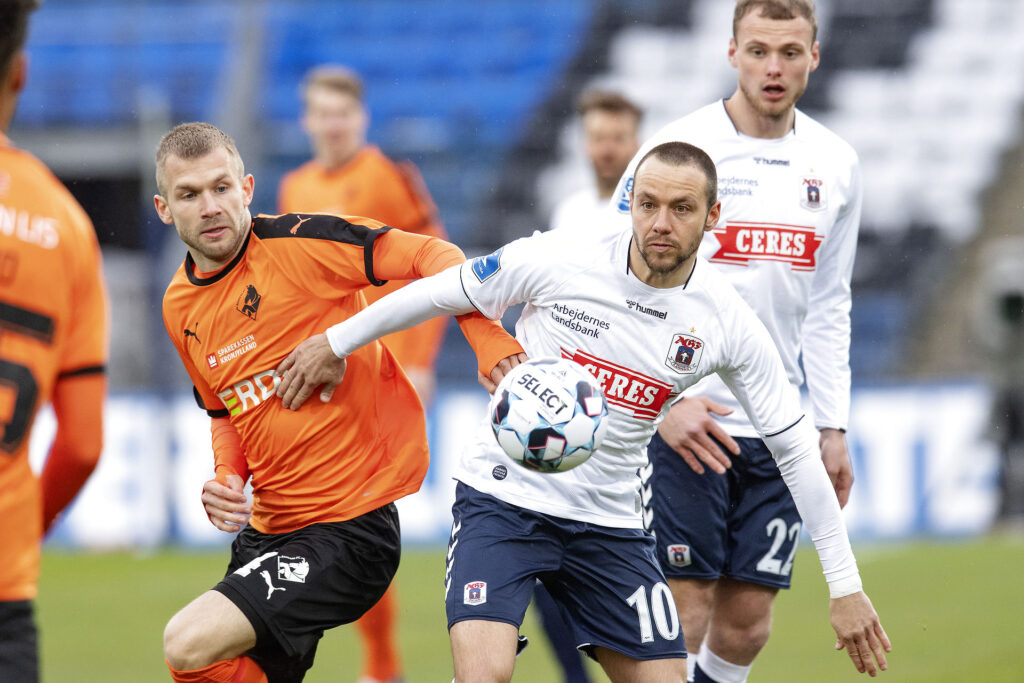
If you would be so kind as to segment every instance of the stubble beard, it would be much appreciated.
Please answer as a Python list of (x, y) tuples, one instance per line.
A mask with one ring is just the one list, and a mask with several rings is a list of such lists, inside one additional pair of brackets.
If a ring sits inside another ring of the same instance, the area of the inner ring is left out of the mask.
[(660, 275), (672, 274), (676, 271), (688, 260), (696, 253), (699, 247), (703, 234), (703, 232), (696, 240), (684, 245), (679, 244), (676, 257), (666, 264), (656, 264), (648, 255), (646, 246), (638, 249), (641, 257), (645, 264), (652, 273)]

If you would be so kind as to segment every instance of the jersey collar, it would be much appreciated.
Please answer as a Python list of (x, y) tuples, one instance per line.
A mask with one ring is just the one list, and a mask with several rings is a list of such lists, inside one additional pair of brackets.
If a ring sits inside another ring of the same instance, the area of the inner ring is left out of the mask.
[(198, 276), (196, 266), (190, 252), (187, 251), (184, 266), (186, 275), (192, 284), (198, 286), (205, 286), (213, 284), (217, 282), (230, 273), (241, 260), (246, 252), (253, 231), (251, 226), (240, 250), (230, 262), (223, 268), (211, 276), (205, 278)]

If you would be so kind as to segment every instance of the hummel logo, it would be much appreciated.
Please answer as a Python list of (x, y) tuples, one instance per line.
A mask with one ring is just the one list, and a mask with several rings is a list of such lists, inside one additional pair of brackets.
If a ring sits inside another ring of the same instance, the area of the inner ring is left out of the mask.
[(262, 570), (260, 573), (268, 585), (268, 589), (267, 600), (270, 599), (274, 591), (284, 591), (287, 589), (283, 587), (276, 587), (272, 585), (270, 573), (266, 570)]
[(198, 321), (195, 324), (195, 331), (191, 330), (187, 328), (183, 330), (183, 334), (185, 339), (191, 336), (196, 339), (197, 343), (202, 343), (200, 339), (199, 339), (197, 335), (198, 327)]
[(312, 216), (311, 217), (303, 218), (302, 219), (300, 215), (298, 222), (290, 229), (290, 234), (296, 235), (299, 227), (306, 221), (311, 220)]

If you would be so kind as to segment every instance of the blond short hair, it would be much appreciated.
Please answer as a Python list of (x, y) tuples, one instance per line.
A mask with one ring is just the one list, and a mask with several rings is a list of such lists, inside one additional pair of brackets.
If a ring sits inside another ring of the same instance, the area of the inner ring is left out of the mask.
[(363, 102), (363, 82), (359, 75), (350, 68), (339, 65), (329, 64), (315, 67), (306, 73), (303, 79), (300, 90), (304, 101), (308, 98), (309, 91), (313, 88), (323, 88), (331, 91), (349, 95), (361, 103)]
[(813, 0), (737, 0), (733, 21), (733, 38), (736, 38), (739, 24), (742, 18), (755, 9), (760, 9), (760, 17), (776, 20), (788, 20), (803, 17), (810, 23), (812, 30), (812, 44), (816, 39), (818, 27), (815, 12), (815, 6)]
[(157, 189), (162, 196), (166, 196), (165, 180), (163, 176), (163, 170), (167, 157), (174, 156), (183, 159), (195, 159), (205, 156), (219, 148), (226, 149), (237, 165), (239, 177), (244, 176), (244, 164), (233, 139), (217, 127), (205, 122), (191, 122), (180, 124), (164, 135), (158, 146), (155, 160)]

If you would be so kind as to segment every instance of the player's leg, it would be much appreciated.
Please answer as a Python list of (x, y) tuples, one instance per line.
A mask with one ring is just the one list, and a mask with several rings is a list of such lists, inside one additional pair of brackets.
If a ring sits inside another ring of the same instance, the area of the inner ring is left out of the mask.
[(165, 660), (170, 668), (179, 671), (189, 671), (203, 668), (220, 661), (232, 659), (245, 653), (256, 644), (256, 632), (242, 611), (224, 595), (211, 589), (199, 596), (174, 615), (165, 628), (163, 643)]
[(537, 575), (557, 568), (563, 548), (549, 517), (506, 503), (459, 482), (457, 486), (445, 576), (445, 604), (457, 683), (506, 681), (511, 680), (516, 654), (527, 642), (518, 635), (532, 593)]
[(511, 680), (519, 641), (518, 627), (510, 623), (484, 620), (465, 620), (454, 623), (449, 632), (454, 663), (455, 683), (506, 683)]
[(395, 629), (395, 612), (396, 590), (393, 582), (382, 598), (365, 614), (356, 623), (357, 630), (362, 646), (364, 663), (361, 683), (387, 682), (399, 676), (401, 672)]
[(727, 520), (730, 503), (730, 474), (719, 475), (707, 469), (704, 474), (696, 474), (677, 453), (656, 433), (648, 447), (649, 465), (641, 471), (643, 485), (644, 519), (648, 529), (656, 536), (655, 554), (668, 581), (683, 629), (686, 646), (692, 656), (687, 661), (688, 677), (692, 678), (696, 660), (693, 656), (698, 652), (704, 639), (711, 615), (716, 582), (724, 571), (728, 538)]
[(750, 665), (768, 640), (771, 629), (773, 600), (778, 592), (777, 588), (724, 578), (719, 581), (716, 594), (714, 613), (706, 642), (710, 650), (729, 662), (741, 665)]
[(558, 606), (540, 580), (534, 586), (533, 604), (539, 615), (542, 626), (550, 642), (562, 672), (562, 677), (565, 683), (588, 683), (582, 655), (576, 648), (576, 641), (570, 625), (566, 621)]
[(767, 448), (758, 439), (737, 439), (742, 455), (733, 459), (734, 508), (730, 511), (727, 571), (716, 591), (713, 612), (704, 646), (697, 658), (697, 666), (704, 678), (694, 678), (719, 683), (740, 683), (746, 680), (754, 660), (769, 638), (773, 602), (778, 589), (789, 589), (794, 556), (801, 528), (801, 521), (791, 496)]
[(397, 509), (391, 504), (344, 522), (313, 524), (295, 531), (281, 534), (262, 534), (249, 527), (240, 532), (232, 546), (232, 560), (225, 577), (214, 589), (222, 604), (227, 603), (243, 616), (252, 631), (245, 652), (274, 683), (298, 683), (312, 665), (317, 645), (325, 630), (358, 619), (377, 601), (387, 588), (398, 566), (400, 546)]
[(34, 618), (33, 602), (26, 601), (0, 601), (0, 681), (24, 681), (28, 683), (36, 683), (39, 679), (38, 633)]
[(642, 529), (620, 529), (573, 521), (564, 527), (568, 540), (560, 569), (554, 576), (544, 579), (553, 598), (568, 612), (581, 648), (598, 661), (613, 681), (684, 681), (686, 652), (675, 603), (654, 554), (655, 540)]
[(637, 660), (615, 651), (607, 648), (597, 647), (595, 651), (595, 656), (612, 683), (680, 683), (685, 680), (686, 668), (684, 660), (679, 658), (650, 660)]
[(716, 593), (717, 580), (667, 578), (679, 616), (688, 650), (694, 654), (698, 652), (706, 636)]

